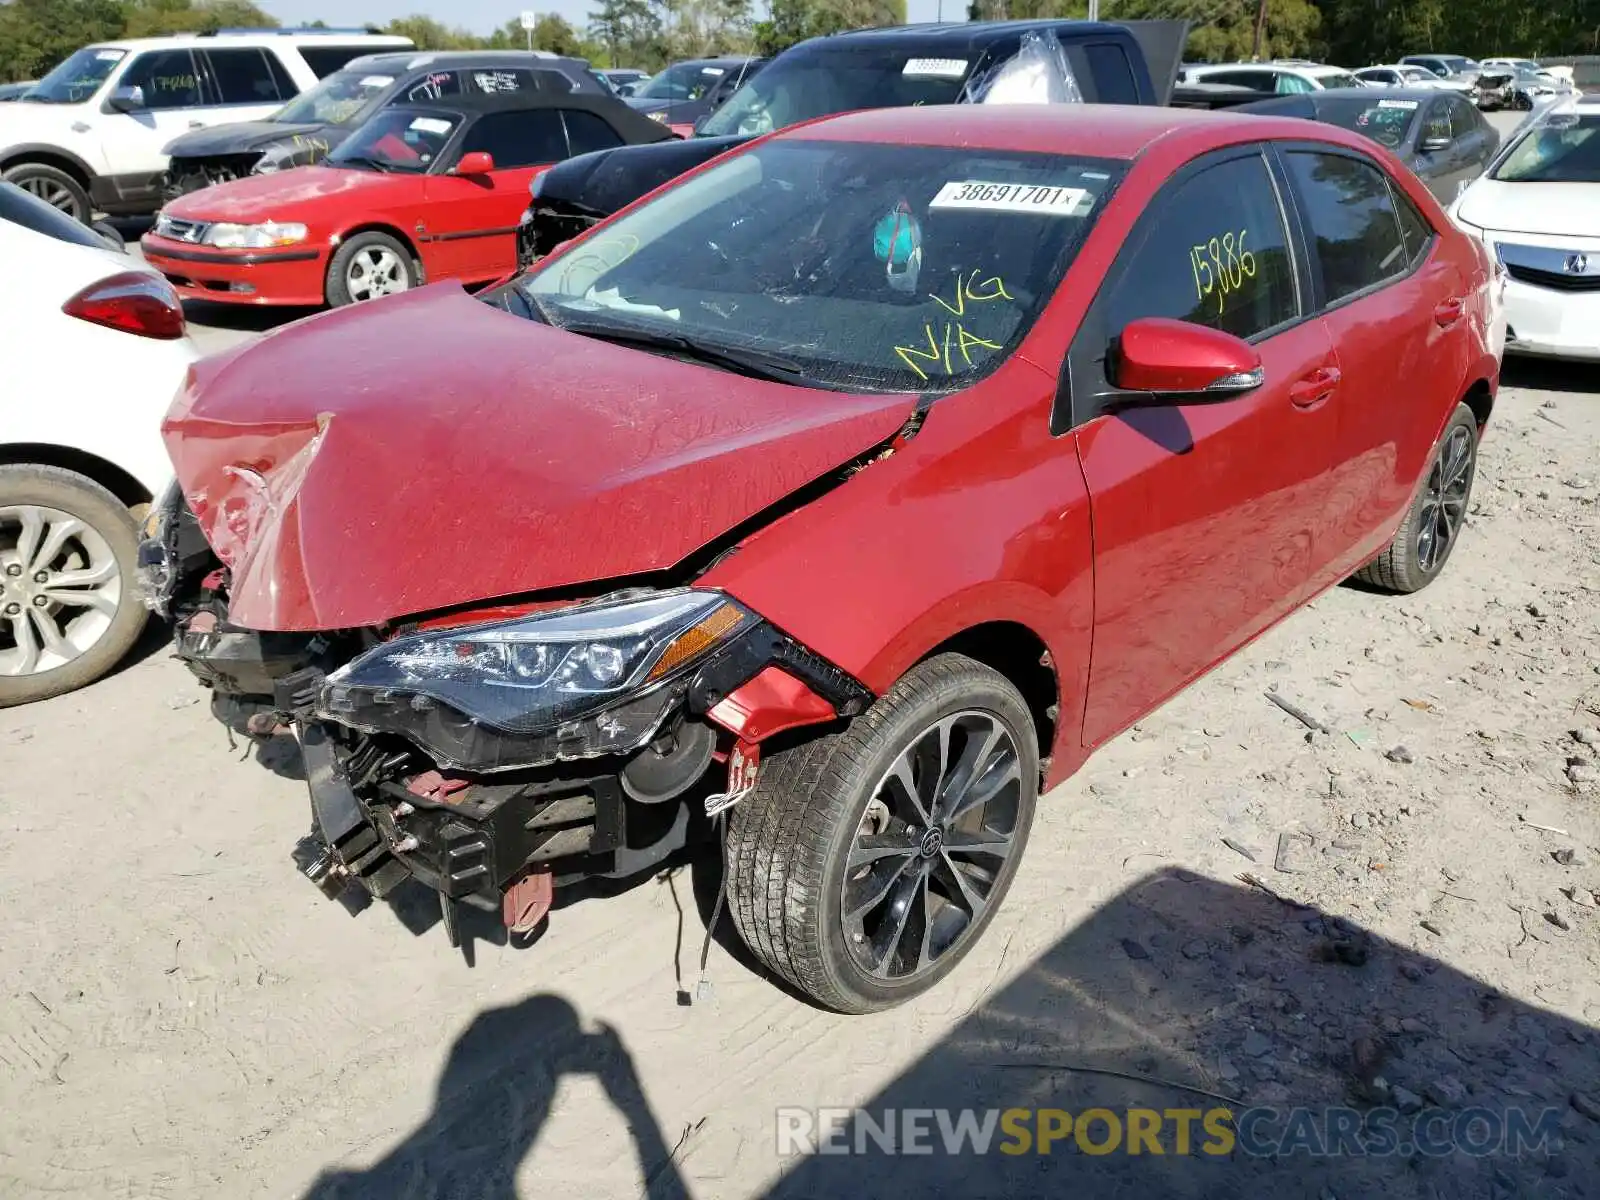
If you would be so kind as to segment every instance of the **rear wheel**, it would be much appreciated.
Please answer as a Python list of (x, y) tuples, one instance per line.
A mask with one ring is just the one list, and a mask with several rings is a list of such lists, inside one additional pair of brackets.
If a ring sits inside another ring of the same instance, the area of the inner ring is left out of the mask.
[(105, 489), (85, 477), (56, 467), (0, 466), (0, 707), (32, 702), (79, 689), (104, 675), (133, 647), (145, 625), (148, 613), (134, 589), (137, 547), (136, 524), (130, 511)]
[(1394, 593), (1417, 592), (1438, 577), (1453, 551), (1466, 516), (1475, 474), (1479, 432), (1475, 415), (1467, 405), (1460, 404), (1452, 416), (1436, 446), (1415, 499), (1392, 543), (1383, 553), (1356, 573), (1356, 578)]
[(91, 200), (86, 190), (72, 175), (48, 164), (30, 162), (16, 165), (4, 171), (3, 179), (28, 192), (77, 220), (87, 223), (91, 215)]
[(380, 298), (408, 290), (418, 284), (418, 272), (410, 251), (391, 235), (371, 231), (354, 234), (337, 251), (330, 262), (325, 291), (329, 306), (338, 307)]
[(996, 912), (1014, 877), (1031, 825), (1040, 775), (1036, 735), (1026, 704), (1011, 682), (979, 662), (951, 653), (921, 663), (848, 727), (778, 752), (763, 761), (756, 790), (730, 813), (726, 865), (731, 914), (747, 946), (767, 967), (820, 1004), (840, 1012), (859, 1013), (895, 1006), (933, 987), (969, 952)]

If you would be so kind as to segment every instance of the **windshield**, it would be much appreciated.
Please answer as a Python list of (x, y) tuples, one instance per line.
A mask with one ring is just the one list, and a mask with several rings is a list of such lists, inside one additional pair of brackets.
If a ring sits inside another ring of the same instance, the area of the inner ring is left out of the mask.
[(848, 111), (893, 107), (951, 104), (959, 98), (971, 63), (961, 59), (937, 59), (904, 54), (887, 56), (879, 49), (867, 51), (837, 51), (774, 62), (742, 87), (704, 123), (699, 132), (704, 136), (753, 135), (780, 129), (797, 122)]
[(30, 89), (21, 99), (26, 102), (69, 104), (81, 103), (92, 98), (126, 54), (124, 50), (88, 47), (75, 52)]
[(1419, 108), (1419, 101), (1400, 99), (1367, 99), (1351, 97), (1320, 100), (1316, 106), (1317, 120), (1361, 134), (1391, 149), (1397, 149), (1406, 144), (1411, 130), (1416, 121)]
[(342, 70), (328, 76), (289, 103), (272, 118), (275, 122), (301, 124), (342, 124), (353, 121), (373, 109), (383, 94), (395, 81), (395, 76), (366, 70)]
[(840, 390), (948, 391), (966, 386), (1002, 362), (1046, 305), (1123, 169), (1120, 164), (1041, 154), (785, 139), (757, 146), (684, 181), (566, 252), (547, 259), (517, 283), (522, 293), (550, 323), (586, 333), (639, 331), (747, 357), (754, 354), (793, 364), (811, 383)]
[(1457, 74), (1468, 70), (1475, 65), (1472, 61), (1464, 57), (1452, 56), (1436, 60), (1443, 67), (1447, 74)]
[[(686, 62), (667, 68), (634, 93), (635, 98), (680, 101), (698, 100), (707, 92), (722, 82), (731, 69), (727, 66)], [(740, 68), (732, 67), (735, 74)]]
[(1561, 114), (1548, 118), (1528, 131), (1513, 147), (1494, 174), (1496, 180), (1509, 182), (1600, 183), (1600, 114), (1592, 115)]
[(402, 108), (390, 108), (381, 111), (361, 127), (328, 156), (327, 162), (332, 165), (419, 174), (427, 172), (450, 141), (462, 118), (457, 114)]

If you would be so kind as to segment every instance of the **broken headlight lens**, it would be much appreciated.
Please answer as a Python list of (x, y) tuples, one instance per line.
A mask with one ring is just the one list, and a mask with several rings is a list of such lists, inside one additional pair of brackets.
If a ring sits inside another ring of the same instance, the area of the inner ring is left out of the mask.
[(603, 600), (498, 623), (421, 633), (395, 639), (364, 654), (328, 677), (317, 709), (323, 717), (369, 731), (403, 733), (450, 765), (486, 770), (631, 750), (648, 739), (682, 693), (681, 676), (705, 655), (758, 622), (753, 614), (720, 593), (684, 589)]

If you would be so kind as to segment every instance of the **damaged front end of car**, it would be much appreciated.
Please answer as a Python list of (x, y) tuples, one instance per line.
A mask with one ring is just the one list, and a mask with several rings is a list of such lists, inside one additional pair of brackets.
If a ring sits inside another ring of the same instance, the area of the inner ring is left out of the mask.
[(318, 633), (256, 632), (227, 621), (227, 570), (211, 553), (182, 495), (168, 494), (147, 523), (140, 568), (148, 605), (175, 620), (177, 655), (212, 693), (217, 714), (254, 734), (290, 731), (303, 751), (318, 853), (305, 873), (331, 896), (353, 885), (380, 899), (409, 877), (438, 892), (452, 941), (456, 936), (456, 903), (499, 913), (511, 933), (527, 933), (545, 916), (559, 887), (596, 877), (626, 878), (651, 868), (704, 832), (711, 818), (754, 787), (762, 741), (790, 729), (854, 716), (872, 699), (863, 686), (727, 595), (690, 586), (627, 589), (576, 602), (538, 603), (453, 614), (383, 629)]

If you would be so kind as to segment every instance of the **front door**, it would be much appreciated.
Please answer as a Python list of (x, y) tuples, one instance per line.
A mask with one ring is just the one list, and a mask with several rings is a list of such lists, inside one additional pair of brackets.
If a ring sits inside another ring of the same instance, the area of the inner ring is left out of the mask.
[[(1338, 366), (1328, 332), (1312, 311), (1273, 175), (1260, 149), (1246, 147), (1207, 157), (1179, 174), (1157, 196), (1130, 237), (1073, 344), (1070, 367), (1080, 460), (1091, 499), (1095, 565), (1095, 616), (1084, 735), (1086, 745), (1102, 743), (1303, 600), (1318, 555), (1324, 491), (1337, 433)], [(1221, 403), (1116, 409), (1119, 392), (1106, 379), (1106, 348), (1126, 324), (1140, 317), (1171, 317), (1216, 327), (1254, 342), (1263, 362), (1266, 383), (1253, 392)]]
[(208, 112), (203, 84), (194, 54), (188, 47), (140, 52), (114, 85), (119, 90), (138, 88), (138, 107), (132, 112), (111, 112), (102, 117), (103, 147), (112, 188), (129, 200), (136, 199), (135, 191), (149, 188), (167, 167), (166, 146), (180, 136), (205, 125)]
[(568, 157), (568, 143), (559, 108), (544, 108), (488, 113), (477, 119), (458, 140), (456, 158), (476, 151), (490, 154), (496, 169), (484, 175), (470, 176), (448, 173), (431, 176), (426, 183), (424, 258), (430, 279), (451, 278), (482, 282), (513, 271), (516, 265), (515, 236), (519, 219), (528, 205), (530, 180), (539, 168)]

